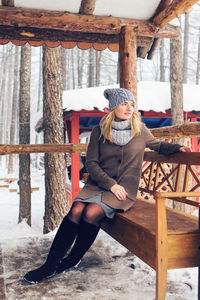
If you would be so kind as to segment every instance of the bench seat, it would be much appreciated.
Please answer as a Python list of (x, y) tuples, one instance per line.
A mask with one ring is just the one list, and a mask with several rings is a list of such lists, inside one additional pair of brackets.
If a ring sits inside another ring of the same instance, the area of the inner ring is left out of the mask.
[[(102, 229), (137, 256), (153, 268), (156, 269), (156, 215), (155, 202), (150, 200), (144, 200), (139, 198), (130, 210), (124, 213), (117, 213), (114, 220), (111, 222), (109, 221), (102, 224)], [(190, 215), (170, 208), (166, 208), (167, 222), (168, 263), (168, 269), (191, 267), (198, 266), (198, 249), (200, 246), (200, 232), (198, 228), (198, 218)]]

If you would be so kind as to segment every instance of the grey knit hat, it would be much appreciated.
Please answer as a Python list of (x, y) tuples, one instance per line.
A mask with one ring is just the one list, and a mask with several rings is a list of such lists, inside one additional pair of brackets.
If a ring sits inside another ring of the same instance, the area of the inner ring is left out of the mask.
[(110, 111), (114, 110), (115, 108), (124, 102), (128, 100), (133, 100), (133, 101), (135, 105), (135, 99), (133, 95), (129, 90), (122, 88), (115, 88), (111, 89), (106, 89), (104, 92), (104, 96), (109, 102), (109, 107)]

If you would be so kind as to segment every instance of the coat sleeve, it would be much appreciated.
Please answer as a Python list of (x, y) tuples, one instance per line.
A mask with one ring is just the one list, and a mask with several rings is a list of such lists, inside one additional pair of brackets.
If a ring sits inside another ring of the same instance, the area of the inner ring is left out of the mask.
[(111, 187), (115, 184), (116, 184), (116, 181), (105, 173), (102, 169), (99, 164), (99, 146), (100, 128), (97, 126), (96, 128), (95, 126), (91, 134), (86, 157), (86, 168), (92, 180), (95, 181), (98, 186), (106, 190), (110, 190)]
[(154, 137), (151, 133), (149, 129), (145, 126), (144, 127), (145, 137), (146, 143), (146, 147), (150, 148), (150, 149), (155, 151), (159, 153), (159, 154), (168, 155), (172, 154), (176, 152), (178, 152), (181, 147), (181, 145), (177, 144), (170, 143), (164, 142), (162, 142)]

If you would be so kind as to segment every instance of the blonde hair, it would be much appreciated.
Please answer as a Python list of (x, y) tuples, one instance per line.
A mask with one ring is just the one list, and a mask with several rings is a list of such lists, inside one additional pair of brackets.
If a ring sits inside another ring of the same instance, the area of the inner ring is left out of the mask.
[[(113, 143), (111, 136), (112, 122), (113, 122), (115, 118), (115, 114), (114, 110), (113, 110), (102, 118), (100, 122), (101, 136), (104, 136), (104, 142), (107, 140)], [(131, 126), (131, 135), (139, 135), (141, 128), (141, 123), (142, 125), (140, 114), (137, 112), (133, 112), (132, 116), (130, 120)]]

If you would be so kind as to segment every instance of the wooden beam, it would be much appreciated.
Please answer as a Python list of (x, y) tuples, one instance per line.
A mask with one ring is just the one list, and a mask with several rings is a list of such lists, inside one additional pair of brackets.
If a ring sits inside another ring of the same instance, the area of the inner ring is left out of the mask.
[(161, 0), (159, 5), (158, 6), (154, 15), (154, 16), (158, 14), (171, 4), (173, 0)]
[(182, 14), (188, 12), (191, 7), (200, 0), (175, 0), (171, 2), (170, 3), (170, 4), (160, 11), (151, 19), (154, 25), (157, 26), (161, 27), (165, 25), (175, 18), (180, 16)]
[(136, 35), (132, 27), (130, 26), (124, 26), (121, 30), (120, 36), (119, 47), (119, 56), (120, 78), (120, 86), (121, 88), (125, 88), (131, 91), (134, 95), (137, 100), (137, 50), (136, 39)]
[[(100, 33), (91, 33), (79, 32), (67, 31), (51, 29), (20, 27), (4, 26), (0, 26), (0, 39), (18, 40), (33, 41), (56, 41), (63, 42), (67, 41), (76, 42), (95, 43), (106, 44), (106, 43), (110, 44), (114, 44), (119, 42), (119, 35), (113, 34), (109, 35)], [(139, 41), (142, 42), (140, 37)], [(144, 37), (147, 38), (149, 37)]]
[(87, 150), (87, 144), (72, 144), (68, 143), (70, 144), (36, 144), (38, 145), (30, 144), (10, 145), (0, 145), (0, 155), (15, 154), (19, 154), (38, 153), (60, 153), (65, 152), (69, 153), (84, 152)]
[[(111, 35), (96, 33), (73, 32), (69, 31), (66, 32), (61, 30), (47, 29), (43, 29), (23, 27), (19, 28), (18, 27), (4, 26), (0, 26), (0, 40), (6, 40), (13, 41), (11, 40), (28, 41), (55, 41), (60, 43), (65, 42), (76, 42), (74, 43), (82, 42), (86, 43), (107, 44), (119, 44), (119, 35)], [(150, 37), (145, 37), (137, 36), (137, 45), (145, 47), (149, 45)]]
[[(69, 153), (82, 152), (87, 152), (87, 144), (74, 144), (38, 144), (37, 145), (33, 144), (25, 145), (27, 144), (15, 145), (0, 145), (0, 155), (15, 154), (41, 153), (65, 152)], [(161, 139), (162, 138), (185, 137), (189, 137), (200, 136), (200, 122), (186, 123), (182, 125), (171, 126), (153, 129), (150, 130), (153, 135), (157, 138)]]
[(81, 2), (81, 6), (79, 12), (80, 14), (91, 15), (93, 14), (95, 8), (96, 0), (82, 0)]
[(151, 129), (151, 132), (155, 137), (160, 138), (165, 138), (165, 139), (177, 137), (179, 138), (184, 137), (193, 137), (200, 136), (200, 122), (193, 122), (189, 123), (185, 123), (181, 125), (170, 126), (159, 128), (157, 128)]
[(125, 26), (131, 26), (135, 31), (136, 35), (141, 36), (151, 36), (156, 37), (159, 33), (159, 37), (168, 37), (175, 37), (173, 30), (171, 30), (172, 36), (170, 36), (169, 31), (166, 34), (165, 30), (158, 33), (159, 29), (159, 28), (147, 21), (136, 20), (132, 19), (120, 18), (109, 16), (102, 17), (102, 16), (83, 15), (77, 14), (71, 14), (67, 12), (39, 10), (34, 9), (30, 9), (11, 7), (0, 7), (0, 26), (22, 27), (44, 29), (52, 29), (61, 30), (64, 32), (72, 31), (73, 32), (102, 33), (100, 34), (119, 34), (122, 27)]
[(14, 0), (2, 0), (2, 6), (7, 6), (14, 7)]
[(151, 47), (148, 52), (147, 59), (152, 59), (154, 54), (158, 47), (160, 42), (160, 39), (159, 38), (155, 38), (153, 41), (152, 45), (151, 46)]
[[(152, 59), (156, 49), (158, 45), (161, 38), (161, 37), (156, 36), (158, 37), (156, 37), (149, 39), (149, 43), (144, 46), (139, 45), (138, 50), (137, 48), (137, 53), (138, 57), (142, 58), (146, 58), (147, 55), (147, 59)], [(177, 31), (177, 30), (174, 26), (168, 25), (165, 26), (165, 27), (159, 30), (159, 34), (160, 32), (161, 34), (162, 30), (173, 30), (174, 36), (174, 37), (171, 36), (171, 38), (174, 38), (178, 36)]]
[(137, 50), (137, 56), (141, 58), (145, 58), (148, 52), (150, 47), (151, 47), (152, 43), (154, 40), (152, 37), (150, 41), (149, 39), (149, 44), (145, 46), (139, 46)]

